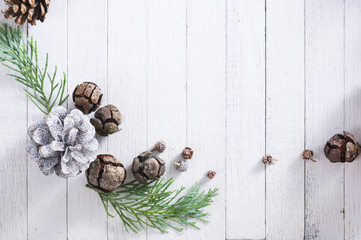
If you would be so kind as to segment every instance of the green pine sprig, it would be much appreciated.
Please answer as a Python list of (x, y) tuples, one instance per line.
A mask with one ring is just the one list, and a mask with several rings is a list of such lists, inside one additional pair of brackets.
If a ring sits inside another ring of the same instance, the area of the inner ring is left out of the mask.
[(180, 194), (185, 190), (184, 186), (176, 190), (168, 190), (174, 181), (172, 177), (166, 181), (162, 178), (145, 184), (140, 184), (135, 181), (122, 185), (116, 192), (108, 193), (102, 193), (89, 185), (85, 185), (89, 188), (97, 191), (107, 213), (111, 217), (115, 217), (109, 211), (109, 205), (111, 205), (124, 224), (126, 231), (130, 230), (137, 233), (145, 229), (146, 226), (157, 229), (163, 233), (168, 233), (167, 228), (172, 228), (178, 231), (183, 231), (186, 226), (189, 225), (199, 229), (197, 225), (197, 221), (207, 222), (205, 218), (209, 213), (205, 212), (204, 208), (212, 203), (214, 198), (217, 194), (218, 188), (211, 189), (206, 192), (201, 190), (198, 183), (192, 186), (186, 194), (180, 197)]
[[(64, 73), (64, 77), (59, 81), (55, 81), (57, 74), (57, 68), (55, 65), (55, 70), (53, 74), (48, 73), (48, 53), (46, 56), (45, 66), (42, 68), (39, 66), (37, 41), (34, 41), (32, 36), (30, 39), (25, 40), (22, 33), (18, 27), (16, 28), (9, 27), (7, 24), (3, 24), (0, 28), (0, 61), (5, 66), (16, 73), (7, 75), (14, 77), (17, 82), (21, 83), (26, 94), (39, 110), (45, 114), (48, 114), (56, 104), (61, 105), (65, 102), (68, 97), (66, 93), (66, 74)], [(48, 81), (50, 86), (50, 91), (46, 92), (45, 89), (45, 81)], [(26, 44), (29, 46), (27, 50)]]

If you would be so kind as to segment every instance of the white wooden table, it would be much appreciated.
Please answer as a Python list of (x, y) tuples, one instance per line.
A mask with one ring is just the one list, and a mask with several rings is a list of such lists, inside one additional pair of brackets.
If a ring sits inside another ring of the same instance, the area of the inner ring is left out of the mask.
[[(71, 240), (132, 239), (162, 240), (185, 239), (191, 240), (252, 239), (349, 239), (361, 239), (361, 159), (349, 164), (332, 164), (323, 156), (323, 147), (328, 138), (344, 129), (354, 134), (361, 141), (361, 0), (106, 0), (58, 0), (52, 2), (46, 22), (35, 27), (21, 27), (24, 32), (37, 38), (42, 55), (49, 51), (51, 64), (68, 74), (68, 89), (71, 94), (76, 85), (84, 81), (96, 82), (105, 94), (105, 103), (112, 103), (120, 109), (125, 119), (120, 133), (100, 140), (100, 153), (111, 153), (129, 167), (134, 156), (151, 147), (159, 139), (166, 141), (169, 147), (162, 157), (168, 162), (166, 176), (176, 178), (176, 186), (190, 186), (196, 181), (202, 181), (205, 188), (218, 187), (220, 192), (213, 206), (207, 209), (212, 213), (209, 224), (201, 224), (201, 231), (190, 228), (180, 234), (172, 231), (165, 236), (151, 229), (138, 235), (126, 233), (119, 219), (108, 218), (97, 195), (84, 187), (86, 180), (83, 174), (74, 178), (62, 179), (55, 176), (45, 177), (26, 153), (27, 129), (41, 114), (26, 98), (20, 86), (11, 78), (7, 76), (8, 70), (1, 67), (0, 144), (0, 240), (44, 240), (67, 239)], [(179, 174), (170, 163), (178, 158), (184, 146), (190, 146), (196, 151), (188, 173)], [(315, 151), (316, 163), (302, 160), (301, 153), (306, 148)], [(265, 167), (260, 160), (267, 153), (280, 160), (275, 165)], [(211, 169), (218, 173), (212, 181), (205, 180), (205, 173)], [(70, 99), (67, 106), (74, 107)], [(7, 22), (1, 17), (0, 22)]]

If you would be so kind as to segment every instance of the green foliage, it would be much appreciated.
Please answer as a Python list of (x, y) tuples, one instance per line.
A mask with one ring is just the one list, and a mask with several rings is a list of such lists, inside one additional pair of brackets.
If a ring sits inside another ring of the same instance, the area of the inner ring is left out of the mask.
[(168, 190), (174, 181), (171, 177), (167, 182), (163, 178), (156, 181), (153, 181), (146, 184), (140, 184), (135, 181), (122, 185), (116, 192), (110, 193), (103, 193), (98, 191), (89, 185), (85, 185), (89, 188), (97, 191), (108, 215), (114, 217), (109, 212), (109, 204), (113, 207), (117, 214), (121, 219), (127, 231), (131, 230), (136, 233), (142, 230), (147, 226), (157, 229), (162, 233), (166, 233), (169, 227), (179, 231), (183, 231), (185, 226), (190, 225), (198, 229), (196, 220), (206, 222), (205, 217), (209, 215), (203, 208), (210, 205), (217, 194), (218, 189), (208, 190), (208, 192), (200, 191), (200, 185), (196, 183), (186, 194), (180, 197), (180, 194), (185, 190), (184, 186), (177, 190)]
[[(0, 61), (5, 66), (15, 72), (15, 74), (8, 74), (16, 79), (15, 80), (22, 84), (25, 92), (29, 98), (44, 114), (48, 114), (54, 106), (56, 104), (60, 105), (64, 103), (68, 97), (68, 95), (64, 96), (66, 85), (66, 76), (64, 72), (64, 78), (56, 82), (55, 80), (57, 73), (57, 68), (55, 65), (55, 70), (53, 74), (48, 73), (48, 53), (46, 56), (45, 67), (41, 68), (38, 62), (38, 53), (37, 42), (33, 40), (33, 38), (25, 40), (19, 28), (8, 27), (5, 23), (0, 28)], [(49, 82), (50, 86), (50, 90), (47, 94), (44, 89), (46, 78)], [(28, 50), (26, 46), (26, 42), (28, 46)]]

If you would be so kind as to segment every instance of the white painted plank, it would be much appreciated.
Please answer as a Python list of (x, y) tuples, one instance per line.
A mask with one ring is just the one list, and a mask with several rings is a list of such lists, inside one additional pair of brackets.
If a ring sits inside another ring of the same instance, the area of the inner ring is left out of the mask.
[[(361, 83), (360, 79), (361, 69), (361, 57), (360, 53), (361, 49), (361, 30), (359, 26), (361, 19), (361, 2), (356, 0), (345, 1), (345, 82), (345, 130), (350, 132), (355, 135), (356, 139), (361, 142), (361, 124), (360, 120), (361, 98)], [(361, 164), (360, 157), (352, 163), (345, 165), (345, 239), (354, 240), (361, 239), (361, 191), (359, 190), (361, 181)]]
[(266, 102), (266, 152), (280, 161), (275, 164), (266, 168), (266, 239), (280, 239), (303, 239), (304, 233), (304, 161), (301, 156), (304, 149), (304, 2), (300, 1), (278, 0), (280, 1), (267, 1), (266, 14), (267, 23), (266, 30), (267, 39), (266, 44), (267, 53), (266, 66), (267, 85)]
[[(225, 39), (226, 35), (226, 1), (211, 1), (201, 0), (199, 1), (187, 1), (187, 145), (195, 150), (190, 168), (187, 173), (187, 187), (193, 185), (196, 181), (201, 182), (204, 188), (219, 187), (219, 196), (216, 197), (212, 206), (207, 209), (212, 215), (209, 218), (210, 224), (200, 224), (201, 230), (200, 231), (190, 227), (184, 232), (185, 239), (225, 239), (225, 107), (225, 73), (226, 43)], [(208, 170), (213, 170), (217, 172), (216, 177), (212, 180), (206, 179), (206, 174)]]
[[(148, 147), (150, 147), (159, 140), (163, 140), (168, 144), (165, 153), (158, 155), (166, 161), (166, 171), (165, 178), (175, 177), (175, 182), (172, 189), (179, 188), (185, 182), (188, 174), (177, 171), (173, 165), (173, 161), (178, 161), (182, 159), (180, 155), (183, 149), (186, 145), (186, 2), (182, 0), (168, 1), (170, 0), (161, 0), (157, 1), (152, 1), (148, 6), (148, 117)], [(169, 234), (162, 234), (153, 229), (149, 229), (148, 239), (159, 240), (178, 239), (182, 238), (182, 234), (170, 229)]]
[(265, 27), (265, 1), (261, 0), (253, 1), (246, 1), (228, 0), (227, 5), (227, 120), (227, 143), (226, 162), (227, 168), (226, 223), (227, 239), (259, 239), (265, 237), (265, 181), (264, 166), (261, 159), (265, 151)]
[[(103, 102), (107, 104), (107, 1), (83, 0), (69, 2), (68, 25), (68, 66), (69, 92), (72, 93), (77, 84), (84, 82), (94, 82), (100, 87), (104, 95)], [(85, 188), (86, 178), (83, 173), (75, 178), (70, 178), (68, 188), (68, 239), (98, 240), (107, 238), (107, 216), (103, 206), (97, 193)], [(99, 148), (98, 153), (107, 153), (107, 138), (97, 136), (99, 143)], [(68, 104), (70, 109), (74, 108), (74, 102), (70, 99)], [(92, 19), (91, 24), (89, 24), (89, 19)], [(91, 113), (89, 117), (94, 116)]]
[[(108, 37), (108, 102), (118, 107), (123, 116), (123, 123), (121, 127), (123, 130), (109, 137), (108, 142), (108, 153), (113, 155), (119, 159), (126, 167), (127, 171), (127, 181), (134, 179), (131, 170), (131, 166), (133, 158), (148, 148), (147, 141), (147, 118), (148, 114), (147, 109), (147, 0), (124, 1), (114, 0), (109, 0), (108, 5), (109, 32)], [(108, 218), (108, 239), (146, 239), (146, 233), (135, 234), (126, 232), (120, 219), (116, 218)]]
[(306, 148), (314, 150), (317, 163), (306, 162), (305, 183), (305, 207), (305, 239), (344, 239), (344, 167), (343, 163), (331, 163), (324, 156), (323, 149), (326, 141), (336, 133), (342, 133), (344, 122), (344, 33), (343, 23), (344, 13), (344, 5), (342, 0), (319, 0), (315, 1), (306, 0), (306, 6), (305, 26), (306, 32), (306, 56), (305, 60), (306, 80)]
[[(29, 157), (28, 178), (28, 239), (65, 239), (67, 236), (67, 180), (59, 177), (55, 173), (51, 176), (45, 176), (39, 169), (38, 165)], [(36, 26), (29, 26), (29, 36), (33, 36), (38, 42), (41, 66), (45, 61), (46, 53), (49, 52), (49, 71), (53, 71), (56, 64), (58, 67), (58, 79), (62, 78), (62, 72), (67, 72), (67, 3), (64, 1), (52, 1), (45, 23), (38, 22)], [(28, 125), (30, 126), (44, 115), (29, 101), (28, 108)]]
[[(0, 239), (27, 239), (27, 154), (26, 150), (27, 140), (27, 102), (26, 97), (21, 85), (15, 81), (15, 79), (7, 75), (9, 73), (15, 73), (0, 64), (1, 94), (2, 103), (0, 109), (3, 115), (0, 119), (1, 128), (0, 129), (0, 135), (2, 139), (0, 147), (1, 156), (0, 167), (0, 210)], [(6, 21), (1, 18), (1, 25), (4, 23), (14, 26), (13, 20)], [(5, 3), (0, 2), (0, 9), (6, 9)], [(26, 38), (26, 27), (21, 27), (22, 30)]]

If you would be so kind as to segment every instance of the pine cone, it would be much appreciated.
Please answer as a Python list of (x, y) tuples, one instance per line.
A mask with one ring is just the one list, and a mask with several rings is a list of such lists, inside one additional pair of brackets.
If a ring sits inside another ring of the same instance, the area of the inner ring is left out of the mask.
[(194, 151), (191, 149), (193, 148), (187, 147), (185, 148), (184, 149), (182, 153), (182, 157), (187, 160), (192, 158)]
[(156, 156), (151, 157), (152, 152), (142, 152), (138, 157), (134, 158), (132, 167), (132, 171), (135, 178), (139, 183), (144, 184), (149, 180), (155, 180), (157, 179), (165, 173), (165, 163), (163, 160)]
[(183, 172), (187, 171), (188, 167), (188, 161), (184, 160), (181, 160), (177, 162), (173, 162), (173, 163), (176, 167), (177, 170)]
[(360, 147), (353, 135), (349, 133), (344, 131), (344, 135), (340, 134), (337, 134), (330, 138), (326, 144), (324, 150), (325, 156), (332, 162), (352, 162), (360, 153)]
[(9, 9), (1, 11), (6, 19), (10, 19), (15, 18), (15, 23), (21, 25), (25, 24), (26, 19), (32, 25), (36, 25), (36, 21), (39, 20), (44, 23), (46, 13), (47, 14), (50, 2), (50, 0), (4, 0)]
[(75, 103), (75, 107), (82, 111), (84, 114), (88, 114), (96, 110), (102, 103), (103, 94), (102, 94), (101, 90), (95, 83), (89, 82), (84, 82), (81, 84), (76, 86), (73, 93), (73, 100)]
[(46, 175), (50, 175), (55, 171), (58, 176), (65, 177), (75, 176), (88, 168), (90, 164), (96, 157), (96, 152), (98, 148), (98, 143), (95, 137), (95, 129), (90, 123), (89, 118), (83, 115), (79, 110), (75, 109), (69, 113), (65, 108), (59, 106), (52, 109), (50, 114), (33, 125), (29, 127), (28, 132), (31, 140), (28, 144), (28, 151), (33, 159), (39, 166), (42, 172)]
[(215, 171), (211, 170), (209, 172), (208, 170), (207, 176), (209, 179), (213, 179), (215, 177), (216, 173)]
[(160, 152), (161, 153), (165, 151), (166, 147), (167, 147), (165, 142), (162, 141), (158, 141), (155, 145), (152, 151), (155, 151), (156, 150)]
[(96, 160), (90, 164), (89, 168), (86, 172), (86, 176), (89, 184), (95, 188), (101, 191), (109, 193), (120, 187), (124, 183), (126, 176), (126, 171), (124, 167), (114, 156), (110, 155), (98, 155)]
[(98, 134), (102, 136), (107, 136), (114, 133), (119, 131), (119, 130), (118, 126), (121, 124), (122, 120), (122, 116), (118, 109), (113, 105), (110, 104), (103, 107), (102, 107), (95, 112), (94, 116), (95, 117), (90, 120), (92, 124), (95, 128)]

